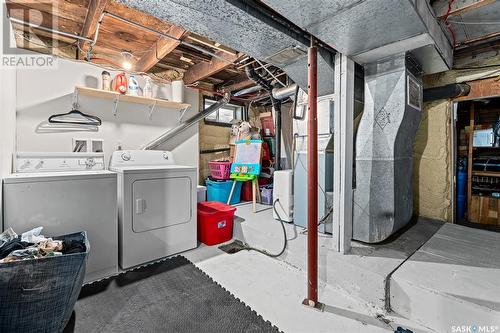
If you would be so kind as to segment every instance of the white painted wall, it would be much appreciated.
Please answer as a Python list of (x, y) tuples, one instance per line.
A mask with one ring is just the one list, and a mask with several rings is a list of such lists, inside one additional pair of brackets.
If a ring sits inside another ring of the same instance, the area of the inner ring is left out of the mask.
[[(11, 161), (10, 157), (14, 148), (15, 143), (15, 123), (16, 83), (16, 73), (15, 68), (0, 67), (0, 186), (1, 184), (1, 179), (11, 171)], [(3, 58), (3, 44), (9, 42), (3, 40), (3, 23), (6, 18), (5, 4), (1, 1), (0, 6), (0, 58)], [(0, 229), (2, 229), (2, 192), (0, 189)], [(12, 41), (14, 39), (12, 35), (10, 35)]]
[[(37, 133), (37, 126), (46, 120), (53, 114), (69, 112), (72, 106), (74, 86), (81, 86), (99, 88), (102, 68), (87, 63), (58, 59), (57, 69), (17, 69), (17, 92), (16, 147), (17, 151), (50, 151), (69, 152), (72, 148), (72, 138), (88, 138), (103, 139), (106, 158), (110, 156), (119, 144), (125, 149), (138, 149), (144, 144), (157, 137), (178, 123), (179, 111), (165, 108), (156, 108), (150, 120), (148, 116), (149, 109), (147, 105), (142, 105), (120, 102), (116, 116), (113, 115), (113, 100), (101, 99), (83, 96), (79, 96), (80, 111), (100, 117), (103, 123), (98, 132), (44, 133)], [(167, 150), (172, 150), (178, 164), (198, 166), (198, 127), (194, 126), (160, 148)], [(199, 111), (199, 92), (190, 88), (185, 90), (185, 102), (190, 103), (191, 107), (185, 115), (184, 120)], [(171, 93), (168, 85), (157, 85), (154, 90), (157, 97), (162, 98), (170, 98)], [(141, 86), (143, 81), (139, 79)]]

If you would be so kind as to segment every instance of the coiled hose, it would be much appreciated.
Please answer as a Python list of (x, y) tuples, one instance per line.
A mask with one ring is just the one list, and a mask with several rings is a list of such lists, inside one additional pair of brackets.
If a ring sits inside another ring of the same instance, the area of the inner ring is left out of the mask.
[(255, 251), (265, 255), (269, 257), (275, 258), (281, 256), (285, 251), (286, 250), (288, 241), (285, 227), (284, 222), (281, 218), (276, 208), (276, 203), (279, 202), (279, 199), (276, 199), (273, 204), (273, 209), (277, 216), (279, 221), (280, 221), (282, 227), (284, 239), (284, 242), (283, 247), (279, 253), (275, 254), (270, 253), (263, 249), (260, 249), (252, 247), (245, 243), (243, 244), (243, 248), (250, 251)]

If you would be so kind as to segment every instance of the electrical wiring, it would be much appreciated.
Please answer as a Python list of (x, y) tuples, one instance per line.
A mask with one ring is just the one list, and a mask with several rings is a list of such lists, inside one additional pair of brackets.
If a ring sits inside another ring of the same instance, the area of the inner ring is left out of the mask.
[(448, 20), (448, 18), (451, 12), (452, 6), (452, 4), (456, 1), (454, 0), (449, 0), (448, 3), (448, 9), (443, 19), (444, 23), (451, 35), (452, 39), (452, 48), (455, 48), (456, 40), (455, 32), (452, 27)]

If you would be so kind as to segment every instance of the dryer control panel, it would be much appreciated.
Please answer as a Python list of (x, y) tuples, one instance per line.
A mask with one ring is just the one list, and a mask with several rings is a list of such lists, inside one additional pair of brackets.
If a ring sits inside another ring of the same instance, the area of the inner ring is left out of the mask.
[(138, 166), (156, 166), (171, 165), (175, 164), (174, 158), (172, 152), (168, 151), (146, 150), (122, 150), (120, 151), (115, 151), (112, 156), (110, 163), (110, 167)]

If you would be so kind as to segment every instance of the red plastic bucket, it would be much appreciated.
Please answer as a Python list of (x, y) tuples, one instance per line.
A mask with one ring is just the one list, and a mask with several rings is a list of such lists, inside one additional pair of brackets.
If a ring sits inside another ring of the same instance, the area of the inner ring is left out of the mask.
[(198, 219), (198, 240), (207, 245), (216, 245), (231, 240), (233, 233), (233, 221), (236, 208), (226, 204), (214, 201), (203, 202), (198, 203), (197, 215)]

